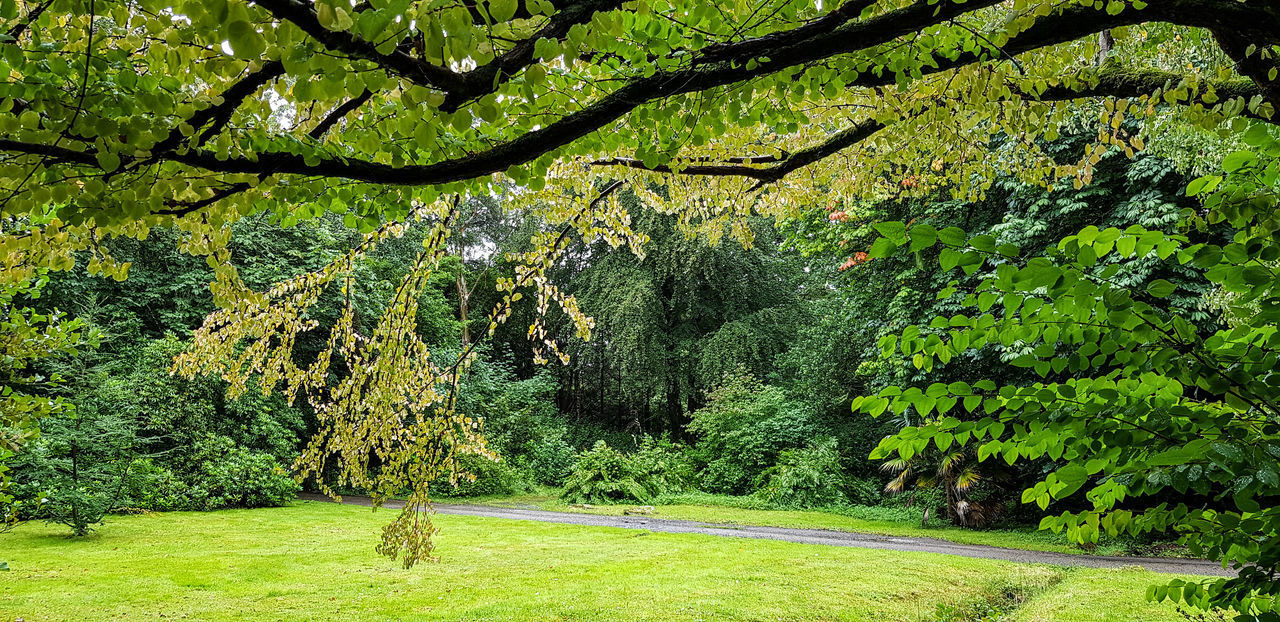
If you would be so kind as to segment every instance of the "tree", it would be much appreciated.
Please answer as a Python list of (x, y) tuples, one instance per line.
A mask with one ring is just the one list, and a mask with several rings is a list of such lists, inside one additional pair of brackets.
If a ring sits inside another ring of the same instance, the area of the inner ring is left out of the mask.
[[(252, 379), (313, 403), (322, 424), (308, 457), (318, 469), (332, 457), (353, 483), (370, 485), (378, 498), (408, 486), (416, 491), (383, 547), (412, 561), (430, 556), (429, 523), (419, 517), (430, 481), (450, 469), (457, 452), (485, 453), (475, 421), (452, 408), (459, 379), (475, 349), (439, 362), (416, 334), (419, 295), (443, 256), (463, 196), (483, 196), (507, 182), (526, 188), (517, 201), (562, 231), (541, 235), (498, 287), (503, 297), (489, 313), (491, 332), (527, 289), (539, 311), (530, 330), (541, 359), (563, 356), (540, 317), (555, 306), (571, 317), (575, 335), (589, 337), (590, 321), (546, 276), (574, 233), (636, 248), (640, 243), (613, 195), (623, 182), (638, 190), (657, 176), (668, 190), (645, 201), (675, 213), (686, 228), (749, 238), (742, 217), (753, 211), (777, 215), (823, 197), (875, 192), (891, 172), (936, 170), (961, 193), (981, 194), (988, 173), (1009, 168), (1028, 178), (1085, 184), (1101, 151), (1142, 149), (1145, 139), (1117, 130), (1123, 117), (1165, 115), (1163, 102), (1186, 106), (1186, 120), (1210, 127), (1237, 113), (1269, 118), (1280, 103), (1275, 57), (1280, 11), (1267, 0), (1111, 0), (1086, 4), (1015, 0), (814, 3), (777, 0), (737, 3), (582, 0), (404, 1), (217, 0), (213, 2), (52, 0), (3, 4), (3, 56), (9, 80), (0, 85), (0, 179), (4, 180), (5, 280), (19, 280), (42, 268), (68, 269), (83, 250), (93, 271), (123, 279), (129, 266), (113, 260), (99, 242), (111, 236), (143, 237), (155, 226), (171, 223), (190, 233), (182, 247), (210, 260), (219, 310), (206, 321), (181, 369), (222, 373), (237, 393)], [(263, 210), (291, 223), (332, 210), (372, 237), (328, 266), (258, 293), (248, 289), (230, 260), (228, 223)], [(296, 364), (288, 352), (313, 321), (306, 313), (326, 289), (348, 292), (357, 256), (404, 231), (400, 221), (424, 217), (435, 228), (375, 328), (360, 331), (350, 308), (336, 319), (329, 343), (309, 365)], [(1102, 98), (1108, 120), (1096, 146), (1073, 163), (1045, 158), (1032, 138), (1056, 136), (1068, 101)], [(998, 130), (1025, 138), (1009, 160), (986, 158), (984, 137)], [(385, 465), (377, 482), (362, 474), (371, 458)], [(1200, 71), (1185, 69), (1187, 52), (1195, 50)], [(331, 364), (345, 371), (332, 383)]]
[(124, 490), (134, 463), (144, 456), (144, 447), (130, 421), (116, 413), (89, 406), (46, 418), (42, 423), (43, 435), (19, 457), (18, 468), (24, 472), (25, 484), (39, 491), (42, 501), (36, 513), (47, 521), (68, 526), (75, 536), (86, 536), (110, 513), (120, 508), (125, 497)]
[[(884, 353), (908, 356), (918, 369), (934, 369), (974, 350), (1018, 348), (1011, 364), (1033, 371), (1038, 379), (1004, 384), (977, 378), (920, 387), (893, 386), (855, 401), (854, 407), (873, 414), (913, 410), (926, 420), (884, 440), (873, 455), (907, 462), (927, 452), (975, 450), (978, 461), (1050, 460), (1053, 469), (1023, 492), (1022, 501), (1042, 508), (1084, 489), (1091, 508), (1045, 517), (1041, 524), (1084, 542), (1096, 542), (1099, 536), (1174, 531), (1191, 550), (1235, 567), (1237, 577), (1151, 587), (1150, 597), (1237, 610), (1243, 619), (1280, 620), (1272, 604), (1280, 594), (1280, 513), (1273, 500), (1280, 495), (1280, 384), (1276, 379), (1277, 319), (1280, 315), (1276, 205), (1280, 194), (1280, 141), (1271, 127), (1259, 122), (1242, 134), (1246, 148), (1226, 155), (1220, 173), (1192, 180), (1186, 193), (1203, 197), (1204, 206), (1183, 216), (1184, 231), (1171, 234), (1134, 225), (1125, 229), (1086, 227), (1043, 254), (1024, 257), (1016, 245), (998, 245), (990, 235), (967, 236), (958, 227), (939, 231), (926, 224), (882, 223), (874, 255), (939, 247), (942, 269), (972, 274), (989, 265), (994, 271), (971, 288), (955, 279), (943, 295), (963, 292), (966, 312), (934, 318), (929, 336), (917, 325), (881, 340)], [(1198, 326), (1187, 309), (1168, 302), (1179, 286), (1161, 277), (1135, 282), (1116, 278), (1122, 264), (1111, 258), (1152, 260), (1194, 271), (1202, 285), (1215, 287), (1226, 325), (1216, 329)], [(1228, 242), (1213, 233), (1223, 226), (1234, 231)]]
[(42, 360), (66, 354), (74, 354), (81, 345), (92, 345), (97, 337), (93, 332), (85, 333), (83, 322), (56, 312), (42, 314), (21, 305), (23, 299), (38, 298), (45, 283), (43, 279), (0, 287), (0, 358), (0, 433), (0, 531), (9, 528), (19, 518), (14, 497), (10, 494), (9, 461), (39, 434), (38, 423), (43, 418), (74, 412), (74, 405), (52, 392), (65, 381), (59, 374), (44, 374), (35, 364)]
[[(1174, 233), (1182, 211), (1196, 204), (1183, 193), (1190, 177), (1179, 173), (1169, 159), (1146, 153), (1131, 158), (1111, 151), (1096, 164), (1093, 183), (1080, 189), (1062, 188), (1052, 191), (1005, 176), (994, 178), (983, 201), (952, 200), (944, 186), (933, 189), (933, 196), (915, 197), (899, 183), (908, 196), (890, 195), (882, 200), (819, 204), (797, 217), (782, 221), (788, 247), (804, 256), (815, 289), (827, 293), (810, 303), (809, 315), (817, 319), (801, 327), (799, 339), (776, 362), (774, 373), (780, 385), (826, 412), (843, 448), (865, 457), (885, 435), (904, 425), (920, 424), (912, 410), (904, 414), (907, 421), (848, 416), (850, 401), (857, 395), (873, 394), (888, 386), (921, 386), (981, 377), (1006, 385), (1029, 379), (1033, 372), (1008, 364), (1022, 351), (1020, 347), (966, 351), (961, 364), (919, 370), (909, 360), (879, 357), (878, 339), (917, 324), (923, 337), (946, 334), (946, 329), (927, 326), (934, 317), (966, 312), (962, 294), (939, 296), (953, 276), (937, 264), (937, 249), (922, 249), (919, 260), (911, 252), (873, 259), (867, 252), (879, 234), (875, 226), (883, 221), (912, 220), (937, 228), (960, 227), (972, 235), (989, 234), (1000, 244), (1015, 244), (1027, 255), (1037, 255), (1056, 247), (1064, 232), (1077, 231), (1088, 225), (1123, 228), (1135, 224)], [(1114, 280), (1137, 285), (1161, 277), (1179, 286), (1167, 301), (1198, 327), (1215, 328), (1219, 317), (1204, 307), (1204, 295), (1211, 289), (1189, 269), (1168, 265), (1155, 258), (1108, 259), (1120, 266)], [(1043, 148), (1058, 159), (1073, 158), (1094, 138), (1079, 131)], [(1008, 141), (998, 136), (990, 147), (993, 157), (1003, 157)], [(962, 286), (975, 285), (989, 274), (983, 271), (961, 278)], [(874, 472), (874, 463), (858, 461), (851, 466)], [(1028, 476), (1042, 465), (1028, 465)], [(1016, 484), (1007, 489), (1016, 495)]]
[(797, 265), (778, 254), (776, 234), (768, 223), (751, 223), (754, 242), (749, 248), (736, 243), (712, 246), (674, 230), (675, 218), (642, 210), (637, 203), (624, 199), (631, 206), (633, 227), (647, 238), (642, 257), (614, 252), (606, 242), (597, 242), (564, 259), (556, 275), (594, 321), (592, 342), (567, 346), (572, 361), (563, 370), (565, 388), (578, 391), (565, 410), (588, 413), (632, 432), (663, 433), (676, 437), (682, 436), (689, 412), (705, 404), (705, 394), (741, 365), (762, 376), (799, 324), (799, 281), (803, 276)]
[[(913, 488), (941, 491), (948, 519), (959, 526), (981, 527), (993, 522), (999, 515), (1001, 508), (998, 504), (985, 503), (971, 498), (971, 491), (986, 478), (973, 463), (972, 456), (962, 449), (950, 449), (943, 451), (930, 451), (907, 458), (897, 458), (885, 461), (881, 466), (884, 471), (895, 476), (885, 485), (885, 491), (894, 494), (908, 493)], [(922, 521), (928, 521), (928, 507)]]

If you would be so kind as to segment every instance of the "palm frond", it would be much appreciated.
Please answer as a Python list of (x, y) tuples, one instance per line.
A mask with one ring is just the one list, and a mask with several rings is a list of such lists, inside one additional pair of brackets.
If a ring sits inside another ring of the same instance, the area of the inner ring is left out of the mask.
[(885, 472), (895, 474), (903, 472), (910, 469), (912, 461), (903, 459), (900, 457), (885, 461), (885, 462), (880, 465), (880, 469)]
[(971, 468), (967, 468), (959, 473), (954, 484), (955, 489), (962, 492), (966, 492), (975, 485), (982, 480), (982, 475), (975, 469)]
[(904, 491), (910, 479), (911, 471), (909, 467), (899, 473), (899, 475), (887, 483), (884, 488), (885, 492), (892, 494), (897, 494)]

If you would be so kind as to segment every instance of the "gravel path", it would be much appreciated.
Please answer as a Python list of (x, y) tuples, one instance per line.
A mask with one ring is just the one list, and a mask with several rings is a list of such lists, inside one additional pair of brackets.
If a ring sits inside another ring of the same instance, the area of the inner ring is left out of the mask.
[[(475, 505), (434, 504), (435, 511), (442, 514), (557, 523), (586, 526), (637, 529), (669, 533), (686, 533), (730, 537), (777, 540), (799, 543), (940, 554), (1015, 562), (1098, 568), (1117, 568), (1125, 566), (1137, 566), (1156, 572), (1180, 574), (1218, 576), (1234, 576), (1236, 572), (1223, 569), (1220, 564), (1206, 560), (1189, 559), (1080, 555), (1015, 549), (983, 545), (962, 544), (933, 538), (887, 536), (829, 530), (734, 525), (636, 516), (616, 516)], [(368, 506), (372, 503), (368, 497), (347, 495), (343, 497), (343, 504)], [(333, 501), (322, 495), (302, 492), (300, 499), (319, 501)], [(389, 500), (383, 506), (392, 509), (403, 507), (400, 501)]]

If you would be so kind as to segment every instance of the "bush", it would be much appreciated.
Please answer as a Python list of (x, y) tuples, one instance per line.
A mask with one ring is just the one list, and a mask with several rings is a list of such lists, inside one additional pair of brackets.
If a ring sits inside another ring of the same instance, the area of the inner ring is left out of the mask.
[(725, 382), (711, 393), (708, 406), (692, 413), (688, 430), (700, 438), (694, 454), (702, 465), (699, 474), (699, 487), (707, 492), (737, 494), (753, 492), (763, 472), (776, 464), (782, 451), (802, 447), (818, 433), (814, 413), (804, 404), (788, 400), (781, 389), (765, 385), (746, 373), (726, 377)]
[[(300, 435), (306, 428), (300, 411), (288, 405), (284, 398), (277, 394), (264, 395), (256, 390), (249, 390), (237, 400), (226, 400), (224, 382), (207, 376), (188, 379), (168, 373), (172, 360), (185, 349), (186, 343), (169, 334), (162, 338), (144, 341), (124, 367), (111, 373), (106, 382), (116, 389), (110, 407), (138, 422), (143, 433), (156, 439), (160, 447), (174, 453), (162, 463), (178, 459), (208, 435), (227, 437), (237, 445), (270, 454), (283, 464), (297, 456)], [(102, 393), (102, 389), (93, 389), (92, 393)]]
[(124, 494), (127, 506), (135, 509), (159, 511), (180, 511), (204, 509), (204, 500), (192, 498), (192, 487), (182, 480), (170, 470), (156, 464), (150, 459), (144, 459), (135, 463), (126, 478)]
[(544, 434), (525, 445), (525, 455), (516, 457), (515, 462), (520, 465), (532, 481), (546, 486), (561, 486), (569, 475), (577, 458), (576, 451), (566, 440), (565, 427), (543, 426)]
[(458, 457), (459, 467), (462, 472), (455, 482), (446, 481), (442, 482), (440, 491), (443, 496), (499, 496), (515, 494), (528, 491), (529, 487), (521, 473), (507, 460), (494, 461), (482, 456), (467, 454)]
[(634, 456), (635, 467), (641, 479), (655, 481), (659, 494), (675, 493), (688, 489), (695, 479), (695, 469), (691, 459), (681, 446), (665, 438), (657, 439), (647, 436), (642, 439)]
[[(464, 469), (476, 475), (479, 489), (467, 482), (459, 482), (449, 494), (509, 494), (527, 489), (528, 482), (557, 487), (564, 482), (576, 457), (574, 448), (567, 440), (568, 430), (555, 406), (554, 395), (559, 388), (553, 377), (545, 373), (520, 381), (505, 363), (480, 358), (467, 378), (465, 390), (460, 393), (459, 409), (482, 418), (490, 448), (503, 459), (500, 467), (487, 460), (464, 458)], [(485, 485), (483, 480), (495, 480)]]
[(282, 506), (294, 499), (300, 487), (282, 468), (270, 454), (253, 451), (237, 445), (228, 437), (208, 436), (197, 444), (195, 451), (199, 466), (198, 476), (193, 496), (201, 500), (205, 510), (229, 507), (249, 508)]
[(562, 498), (570, 502), (580, 503), (647, 502), (665, 490), (667, 474), (660, 470), (661, 459), (657, 458), (653, 450), (643, 460), (634, 455), (625, 455), (611, 448), (603, 441), (597, 441), (593, 448), (580, 454), (566, 483)]
[(852, 505), (873, 506), (880, 505), (884, 499), (883, 489), (884, 485), (879, 479), (862, 477), (848, 477), (845, 489), (845, 496)]
[(757, 493), (769, 502), (778, 506), (796, 508), (812, 508), (848, 504), (844, 491), (847, 484), (843, 475), (840, 455), (835, 438), (823, 437), (807, 448), (782, 452), (779, 463), (762, 474), (763, 485)]

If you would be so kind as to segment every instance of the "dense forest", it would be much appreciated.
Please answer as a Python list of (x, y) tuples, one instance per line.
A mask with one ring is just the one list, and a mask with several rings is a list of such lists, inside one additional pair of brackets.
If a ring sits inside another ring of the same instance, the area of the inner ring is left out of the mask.
[[(880, 339), (962, 308), (940, 269), (912, 258), (870, 258), (864, 250), (876, 236), (874, 225), (921, 213), (938, 229), (956, 225), (1039, 254), (1056, 245), (1055, 231), (1134, 224), (1171, 233), (1186, 202), (1184, 177), (1167, 158), (1112, 156), (1099, 165), (1091, 186), (1056, 194), (1012, 179), (1001, 181), (978, 203), (939, 196), (893, 198), (857, 205), (823, 204), (781, 221), (754, 220), (751, 244), (682, 234), (674, 219), (642, 209), (633, 197), (624, 199), (635, 228), (649, 238), (642, 256), (613, 250), (603, 239), (571, 250), (551, 275), (595, 322), (591, 340), (570, 339), (570, 320), (557, 318), (549, 330), (565, 343), (566, 362), (537, 363), (521, 328), (532, 320), (509, 322), (482, 343), (460, 396), (459, 410), (480, 419), (493, 457), (464, 455), (436, 495), (514, 494), (550, 485), (574, 502), (652, 502), (659, 497), (702, 493), (735, 497), (724, 502), (760, 507), (805, 508), (880, 505), (977, 528), (1033, 519), (1017, 498), (1053, 462), (1048, 457), (1011, 467), (978, 463), (971, 451), (931, 452), (905, 460), (868, 460), (885, 435), (922, 422), (917, 412), (881, 419), (850, 410), (852, 399), (895, 385), (924, 386), (975, 375), (1007, 383), (1029, 379), (1027, 371), (1009, 365), (1018, 348), (987, 348), (965, 359), (962, 369), (921, 370), (880, 355)], [(108, 512), (262, 506), (285, 503), (299, 489), (288, 473), (317, 424), (307, 405), (255, 390), (228, 400), (224, 381), (207, 377), (188, 379), (169, 373), (173, 360), (214, 307), (207, 285), (215, 276), (206, 263), (176, 250), (180, 232), (156, 230), (147, 239), (112, 242), (111, 256), (130, 263), (130, 278), (119, 282), (76, 271), (53, 274), (21, 302), (44, 315), (74, 317), (82, 337), (74, 353), (41, 361), (42, 376), (60, 379), (52, 391), (74, 408), (44, 419), (40, 436), (12, 464), (13, 491), (22, 516), (51, 518), (86, 533)], [(458, 350), (485, 334), (496, 279), (513, 272), (508, 258), (526, 251), (541, 222), (503, 208), (501, 195), (464, 205), (465, 228), (418, 301), (417, 331), (431, 348)], [(236, 223), (231, 261), (248, 284), (259, 288), (324, 265), (360, 241), (334, 215), (287, 226), (259, 216)], [(319, 327), (301, 335), (292, 355), (313, 360), (347, 299), (359, 322), (374, 323), (428, 230), (420, 225), (359, 261), (348, 292), (332, 295), (310, 311)], [(1167, 302), (1207, 332), (1223, 325), (1210, 303), (1212, 290), (1188, 271), (1166, 268), (1157, 261), (1118, 261), (1115, 279), (1138, 286), (1163, 278), (1180, 288)], [(1083, 494), (1055, 501), (1054, 506), (1081, 507)], [(1082, 139), (1060, 148), (1080, 149)]]

